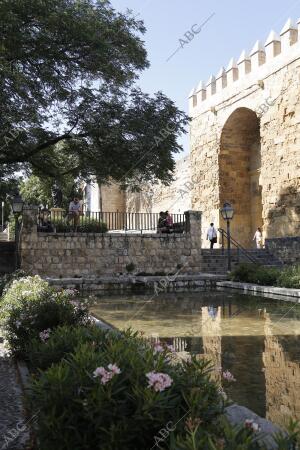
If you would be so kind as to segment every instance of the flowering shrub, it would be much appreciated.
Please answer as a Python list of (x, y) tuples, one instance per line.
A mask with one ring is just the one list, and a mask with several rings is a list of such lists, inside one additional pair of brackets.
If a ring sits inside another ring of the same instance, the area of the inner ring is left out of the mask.
[(10, 348), (12, 352), (26, 358), (26, 348), (31, 340), (36, 337), (40, 340), (46, 342), (54, 328), (60, 325), (75, 325), (87, 323), (88, 317), (87, 305), (77, 304), (73, 303), (73, 295), (65, 291), (56, 292), (47, 282), (38, 276), (21, 278), (14, 281), (5, 292), (3, 298), (0, 316), (3, 329)]
[(3, 294), (5, 289), (6, 290), (7, 290), (11, 283), (15, 280), (19, 278), (24, 277), (28, 274), (22, 270), (16, 270), (15, 272), (3, 275), (4, 276), (0, 277), (0, 298)]
[[(201, 418), (201, 430), (206, 434), (212, 433), (223, 408), (223, 402), (214, 383), (210, 381), (208, 363), (194, 358), (188, 363), (184, 362), (170, 365), (167, 361), (168, 348), (158, 354), (150, 344), (129, 331), (121, 338), (119, 333), (103, 331), (91, 326), (87, 331), (71, 330), (72, 345), (74, 349), (71, 354), (66, 354), (58, 364), (54, 364), (37, 379), (32, 382), (31, 395), (32, 409), (40, 411), (38, 418), (38, 436), (43, 450), (96, 448), (113, 449), (149, 449), (155, 444), (154, 437), (165, 424), (172, 421), (178, 433), (185, 433), (185, 420), (179, 421), (186, 413), (193, 419)], [(38, 351), (51, 347), (54, 340), (58, 346), (58, 335), (65, 341), (62, 327), (50, 333), (47, 343), (36, 343)], [(82, 332), (81, 343), (77, 345), (79, 337)]]

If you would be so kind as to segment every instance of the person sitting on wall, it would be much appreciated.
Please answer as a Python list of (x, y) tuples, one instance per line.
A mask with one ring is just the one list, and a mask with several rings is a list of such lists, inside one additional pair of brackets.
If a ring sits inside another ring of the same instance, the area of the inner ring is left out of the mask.
[(75, 229), (79, 224), (81, 214), (82, 215), (83, 215), (82, 211), (82, 207), (78, 198), (79, 197), (74, 197), (74, 200), (70, 202), (69, 206), (68, 221), (73, 220)]
[(166, 215), (162, 210), (159, 214), (159, 216), (157, 228), (157, 232), (164, 233), (165, 233), (167, 229), (166, 216)]
[(46, 208), (42, 208), (40, 211), (39, 216), (38, 231), (41, 232), (52, 232), (54, 231), (53, 227), (51, 223), (50, 216), (50, 211)]
[(167, 210), (165, 213), (166, 220), (165, 218), (166, 222), (167, 233), (168, 232), (172, 232), (173, 228), (173, 219), (171, 215)]

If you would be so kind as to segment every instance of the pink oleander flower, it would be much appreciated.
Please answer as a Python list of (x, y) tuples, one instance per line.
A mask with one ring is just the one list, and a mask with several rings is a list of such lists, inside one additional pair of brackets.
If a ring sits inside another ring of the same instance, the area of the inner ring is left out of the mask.
[(153, 387), (153, 389), (157, 392), (161, 392), (165, 390), (166, 388), (170, 387), (173, 382), (171, 378), (168, 374), (160, 373), (153, 371), (148, 373), (147, 372), (146, 376), (148, 379), (148, 388)]
[(249, 428), (250, 429), (254, 432), (259, 432), (260, 430), (260, 428), (258, 424), (251, 419), (246, 419), (244, 423), (245, 428)]
[(44, 342), (45, 342), (49, 339), (51, 331), (51, 329), (49, 328), (45, 330), (44, 330), (41, 332), (39, 334), (40, 339)]
[(102, 383), (100, 384), (105, 384), (111, 380), (114, 376), (121, 373), (121, 371), (117, 365), (115, 364), (109, 364), (108, 366), (108, 370), (103, 367), (99, 367), (94, 370), (93, 375), (94, 378), (99, 377), (101, 377), (100, 382)]
[(66, 295), (73, 297), (79, 293), (76, 289), (74, 289), (68, 288), (70, 289), (65, 289), (64, 292)]
[(120, 374), (121, 372), (120, 368), (115, 364), (110, 364), (109, 363), (108, 368), (113, 374)]
[(175, 347), (172, 345), (166, 345), (166, 348), (172, 353), (176, 353)]
[(228, 371), (224, 371), (222, 375), (224, 377), (222, 378), (230, 382), (235, 382), (236, 380), (232, 373), (231, 372), (227, 370)]
[(162, 344), (159, 341), (155, 343), (153, 347), (154, 347), (154, 351), (155, 355), (157, 353), (162, 353), (165, 349)]

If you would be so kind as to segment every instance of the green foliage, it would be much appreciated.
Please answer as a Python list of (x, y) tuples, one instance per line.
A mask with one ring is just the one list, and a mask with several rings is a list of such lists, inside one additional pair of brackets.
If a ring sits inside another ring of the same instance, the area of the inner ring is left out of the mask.
[(276, 268), (270, 268), (250, 263), (243, 263), (238, 265), (238, 267), (231, 272), (230, 278), (234, 281), (250, 283), (262, 285), (267, 285), (267, 286), (271, 285), (275, 286), (277, 282), (277, 279), (280, 273), (280, 270)]
[[(258, 450), (267, 448), (257, 440), (262, 435), (243, 425), (232, 427), (222, 414), (224, 405), (217, 386), (209, 377), (209, 362), (192, 357), (190, 361), (182, 362), (174, 361), (167, 348), (160, 353), (156, 352), (150, 344), (129, 330), (122, 335), (114, 331), (105, 331), (94, 326), (87, 327), (60, 327), (53, 331), (45, 344), (35, 339), (29, 348), (32, 367), (43, 369), (39, 376), (32, 379), (29, 400), (33, 411), (39, 410), (37, 431), (41, 449), (48, 450), (55, 448), (59, 450), (95, 448), (131, 450), (149, 449), (153, 447), (175, 450)], [(172, 378), (172, 385), (159, 392), (149, 386), (146, 374), (153, 371), (166, 374)], [(289, 428), (289, 436), (279, 435), (277, 439), (279, 450), (291, 450), (299, 434), (298, 425)], [(120, 371), (104, 384), (99, 377), (93, 377), (94, 370), (100, 367), (108, 369), (108, 364), (116, 364)]]
[(33, 0), (1, 0), (0, 5), (0, 22), (2, 39), (0, 61), (0, 156), (3, 166), (8, 167), (23, 164), (23, 168), (61, 180), (67, 175), (78, 176), (88, 180), (95, 176), (98, 181), (120, 180), (140, 186), (140, 182), (155, 178), (168, 182), (174, 169), (174, 154), (182, 149), (177, 140), (179, 135), (186, 132), (188, 116), (176, 108), (175, 103), (160, 92), (151, 97), (136, 89), (135, 82), (140, 71), (149, 66), (142, 37), (145, 32), (144, 24), (130, 12), (118, 13), (107, 0), (53, 0), (49, 1)]
[(291, 266), (281, 269), (274, 268), (261, 266), (249, 263), (242, 263), (244, 264), (239, 264), (237, 268), (233, 270), (230, 276), (231, 280), (239, 282), (243, 282), (269, 286), (277, 286), (289, 288), (293, 288), (300, 289), (300, 266)]
[[(77, 232), (92, 233), (106, 233), (108, 230), (107, 223), (99, 221), (95, 219), (91, 219), (87, 217), (81, 217), (79, 225), (77, 227)], [(66, 218), (63, 219), (59, 218), (58, 219), (54, 218), (51, 223), (55, 228), (56, 233), (65, 233), (73, 231), (74, 227), (71, 220), (68, 224)]]
[(86, 217), (82, 217), (84, 218), (81, 218), (80, 223), (78, 227), (78, 231), (82, 232), (91, 233), (106, 233), (108, 230), (107, 224), (104, 222), (100, 222), (95, 219), (90, 219)]
[(136, 268), (135, 264), (131, 262), (132, 263), (127, 264), (126, 267), (126, 271), (129, 273), (133, 272)]
[(300, 265), (296, 266), (288, 267), (281, 271), (278, 278), (277, 282), (278, 286), (289, 288), (291, 288), (300, 289)]
[(48, 329), (50, 334), (54, 328), (60, 325), (77, 325), (88, 322), (88, 313), (87, 306), (74, 304), (72, 299), (74, 294), (73, 291), (68, 290), (57, 292), (38, 276), (21, 278), (13, 281), (4, 293), (1, 304), (1, 312), (0, 314), (1, 322), (9, 347), (14, 354), (26, 358), (26, 349), (30, 341), (34, 338), (42, 338), (41, 333)]
[(1, 277), (0, 278), (0, 301), (3, 294), (4, 290), (8, 290), (9, 287), (13, 281), (19, 279), (19, 278), (23, 278), (27, 276), (27, 274), (25, 271), (21, 270), (18, 270), (14, 272), (9, 274), (6, 274)]
[[(207, 362), (193, 358), (191, 362), (171, 365), (167, 360), (168, 350), (158, 354), (154, 352), (150, 345), (130, 332), (126, 332), (122, 338), (114, 332), (92, 331), (93, 335), (93, 345), (89, 342), (80, 344), (72, 355), (65, 356), (60, 363), (53, 365), (36, 380), (32, 382), (31, 393), (32, 408), (39, 411), (38, 437), (44, 450), (99, 448), (109, 449), (120, 448), (124, 450), (151, 448), (155, 443), (155, 435), (159, 436), (159, 432), (169, 421), (176, 425), (176, 433), (184, 433), (186, 416), (204, 418), (201, 426), (204, 436), (214, 432), (216, 419), (223, 409), (217, 386), (209, 380), (209, 371)], [(146, 374), (153, 371), (161, 372), (169, 375), (173, 381), (171, 386), (160, 392), (148, 387), (148, 380)], [(97, 367), (105, 367), (114, 362), (122, 372), (116, 375), (106, 384), (101, 384), (100, 379), (92, 375)], [(51, 344), (51, 339), (56, 339), (54, 333), (45, 345)], [(76, 340), (73, 334), (71, 338), (74, 346)]]
[(37, 369), (44, 370), (48, 369), (52, 364), (60, 362), (65, 357), (69, 354), (74, 352), (78, 346), (88, 343), (93, 346), (95, 342), (105, 342), (106, 338), (106, 334), (98, 327), (94, 326), (59, 326), (50, 334), (50, 338), (44, 343), (40, 338), (35, 338), (31, 340), (26, 348), (26, 354), (31, 368), (36, 371)]
[[(19, 186), (20, 188), (20, 193), (22, 197), (27, 204), (42, 205), (49, 208), (54, 206), (53, 202), (52, 191), (55, 182), (57, 183), (62, 193), (62, 203), (61, 207), (67, 209), (71, 198), (75, 196), (79, 190), (79, 182), (74, 180), (74, 176), (71, 174), (65, 176), (58, 180), (57, 174), (55, 178), (43, 175), (36, 169), (34, 171), (35, 175), (31, 175), (26, 179), (21, 181)], [(65, 167), (64, 161), (61, 156), (61, 166)], [(59, 161), (57, 161), (58, 165)]]

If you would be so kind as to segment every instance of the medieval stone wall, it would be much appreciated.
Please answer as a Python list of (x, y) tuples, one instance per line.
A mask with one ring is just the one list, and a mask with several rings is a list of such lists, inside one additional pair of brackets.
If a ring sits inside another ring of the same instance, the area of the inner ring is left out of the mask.
[(269, 249), (271, 254), (275, 256), (282, 262), (285, 264), (293, 265), (300, 264), (300, 237), (288, 237), (284, 238), (279, 238), (267, 239), (265, 245)]
[(38, 233), (36, 225), (37, 210), (33, 209), (25, 209), (23, 213), (23, 226), (21, 238), (21, 268), (32, 273), (52, 277), (72, 277), (81, 276), (94, 277), (104, 275), (114, 275), (127, 272), (126, 265), (133, 263), (137, 272), (146, 272), (151, 275), (156, 272), (175, 273), (179, 270), (182, 273), (196, 273), (201, 272), (202, 259), (201, 254), (201, 213), (189, 211), (188, 216), (188, 232), (184, 234), (169, 235), (154, 234), (132, 235), (121, 234), (65, 233)]
[(174, 173), (174, 180), (168, 187), (160, 183), (151, 186), (145, 185), (139, 193), (128, 191), (126, 195), (126, 207), (128, 212), (153, 212), (157, 213), (161, 211), (168, 211), (174, 214), (181, 214), (191, 209), (191, 188), (192, 186), (191, 179), (190, 160), (188, 155), (176, 162), (176, 165)]
[(203, 227), (204, 233), (211, 220), (219, 226), (224, 226), (219, 210), (225, 200), (231, 202), (237, 212), (232, 224), (234, 237), (247, 247), (251, 246), (254, 231), (257, 226), (263, 226), (264, 237), (300, 236), (300, 59), (300, 45), (297, 27), (290, 19), (285, 25), (279, 36), (271, 32), (264, 46), (257, 42), (250, 53), (242, 52), (237, 64), (233, 58), (226, 69), (222, 68), (216, 77), (212, 76), (205, 86), (202, 82), (190, 93), (191, 137), (191, 178), (193, 182), (192, 207), (203, 212)]

